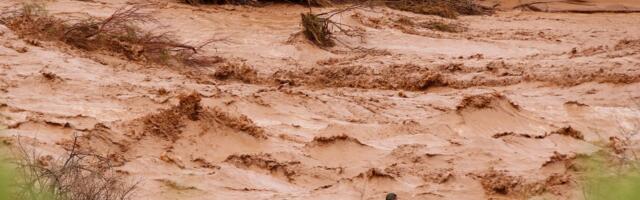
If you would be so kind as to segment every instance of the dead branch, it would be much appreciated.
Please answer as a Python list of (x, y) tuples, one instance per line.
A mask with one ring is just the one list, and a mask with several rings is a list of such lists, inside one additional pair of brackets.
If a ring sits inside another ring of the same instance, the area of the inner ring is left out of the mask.
[(108, 158), (88, 152), (81, 152), (79, 142), (82, 136), (74, 136), (73, 142), (71, 147), (61, 159), (54, 160), (51, 156), (41, 156), (35, 152), (35, 149), (30, 150), (18, 140), (18, 151), (19, 157), (16, 163), (21, 172), (17, 184), (18, 192), (15, 194), (17, 199), (41, 199), (45, 197), (49, 199), (60, 200), (84, 200), (88, 199), (95, 200), (128, 200), (138, 184), (126, 184), (123, 177), (117, 174), (114, 169)]

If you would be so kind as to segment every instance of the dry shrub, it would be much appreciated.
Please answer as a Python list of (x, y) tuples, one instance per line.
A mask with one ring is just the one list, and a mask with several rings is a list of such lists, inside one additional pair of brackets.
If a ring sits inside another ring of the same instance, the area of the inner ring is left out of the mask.
[(315, 44), (321, 47), (330, 47), (335, 45), (334, 39), (331, 31), (329, 28), (330, 20), (324, 17), (310, 13), (301, 13), (301, 21), (303, 28), (303, 34), (310, 40)]
[(61, 37), (61, 35), (67, 28), (63, 21), (49, 16), (44, 6), (40, 4), (30, 4), (26, 3), (22, 5), (21, 9), (7, 11), (0, 15), (0, 23), (5, 25), (20, 34), (21, 37), (34, 37), (44, 39), (56, 39)]
[(391, 0), (384, 3), (389, 7), (394, 9), (412, 12), (420, 14), (441, 16), (447, 18), (456, 18), (460, 15), (477, 15), (489, 13), (490, 9), (489, 8), (483, 7), (475, 3), (474, 0)]
[(137, 5), (119, 8), (110, 16), (104, 19), (92, 17), (73, 22), (63, 21), (47, 14), (44, 6), (37, 4), (24, 4), (21, 10), (12, 11), (1, 17), (0, 22), (17, 32), (22, 37), (31, 37), (46, 40), (61, 41), (72, 46), (89, 51), (103, 51), (112, 52), (126, 57), (131, 60), (145, 61), (160, 64), (174, 64), (178, 63), (189, 64), (207, 64), (206, 59), (194, 57), (200, 48), (214, 41), (207, 41), (197, 46), (188, 45), (177, 41), (174, 35), (168, 32), (157, 33), (143, 30), (138, 25), (156, 22), (149, 14), (141, 11), (143, 7)]
[(28, 151), (24, 146), (19, 145), (19, 158), (17, 162), (18, 169), (20, 173), (16, 181), (17, 191), (14, 199), (40, 199), (63, 200), (128, 200), (136, 188), (136, 184), (130, 184), (124, 180), (124, 177), (116, 172), (110, 162), (109, 158), (104, 157), (79, 150), (78, 143), (78, 137), (75, 137), (73, 145), (63, 157), (56, 159), (50, 156), (39, 156), (33, 151)]
[(318, 14), (314, 14), (311, 12), (305, 13), (301, 13), (301, 24), (303, 28), (302, 32), (305, 37), (320, 47), (332, 47), (338, 42), (344, 43), (336, 39), (334, 35), (336, 33), (340, 33), (350, 37), (362, 37), (362, 34), (354, 28), (342, 23), (336, 22), (331, 20), (332, 17), (341, 13), (357, 9), (364, 6), (364, 4), (357, 4), (343, 8), (337, 9)]

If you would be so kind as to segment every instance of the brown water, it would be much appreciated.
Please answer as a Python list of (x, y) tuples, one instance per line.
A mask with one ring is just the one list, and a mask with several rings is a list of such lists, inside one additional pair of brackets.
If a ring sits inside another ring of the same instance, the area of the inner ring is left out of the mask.
[[(62, 151), (61, 145), (76, 133), (91, 135), (84, 146), (100, 153), (113, 154), (120, 162), (118, 169), (132, 178), (142, 181), (134, 199), (383, 199), (386, 192), (394, 191), (403, 199), (519, 199), (527, 197), (545, 197), (553, 199), (582, 199), (573, 170), (567, 165), (575, 155), (587, 155), (604, 148), (612, 135), (622, 137), (625, 130), (638, 130), (640, 91), (640, 13), (619, 14), (609, 13), (583, 14), (500, 11), (491, 16), (464, 16), (455, 21), (380, 8), (350, 11), (335, 17), (336, 21), (362, 29), (363, 39), (337, 35), (344, 43), (329, 50), (319, 49), (300, 36), (299, 14), (308, 10), (298, 5), (273, 5), (262, 7), (230, 6), (207, 6), (195, 7), (164, 0), (154, 0), (148, 8), (166, 30), (173, 31), (184, 41), (193, 43), (212, 38), (224, 39), (205, 48), (204, 55), (218, 55), (252, 67), (258, 71), (258, 80), (251, 84), (233, 80), (223, 81), (213, 78), (215, 67), (179, 68), (143, 65), (116, 57), (70, 49), (51, 42), (43, 42), (38, 46), (30, 45), (4, 26), (0, 27), (0, 110), (9, 129), (4, 136), (23, 136), (38, 141), (36, 149), (55, 156)], [(142, 1), (98, 0), (91, 2), (59, 0), (46, 2), (50, 13), (63, 19), (87, 15), (105, 17), (119, 7)], [(178, 108), (179, 95), (198, 92), (202, 109), (196, 121), (184, 115), (168, 115), (162, 110)], [(461, 33), (444, 33), (398, 22), (401, 17), (417, 23), (432, 20), (454, 21), (467, 29)], [(161, 126), (173, 139), (148, 133), (152, 122), (163, 125), (174, 124), (179, 126)], [(589, 1), (596, 6), (612, 7), (614, 1)], [(634, 1), (618, 1), (615, 5), (638, 6)], [(433, 86), (423, 90), (423, 80), (433, 80)], [(22, 1), (6, 0), (0, 6), (5, 7)], [(46, 79), (42, 73), (55, 73), (56, 79)], [(277, 85), (276, 79), (294, 84)], [(170, 187), (169, 181), (184, 187)]]

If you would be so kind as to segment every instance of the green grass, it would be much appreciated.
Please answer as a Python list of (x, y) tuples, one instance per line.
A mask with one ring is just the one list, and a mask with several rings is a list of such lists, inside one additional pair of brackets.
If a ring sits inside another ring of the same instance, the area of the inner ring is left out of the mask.
[[(9, 200), (12, 194), (11, 185), (13, 178), (13, 173), (12, 169), (8, 164), (4, 146), (0, 146), (0, 200)], [(6, 128), (4, 124), (0, 123), (0, 135), (1, 133), (2, 135)], [(0, 117), (4, 117), (1, 114)]]
[(12, 191), (10, 187), (13, 179), (12, 174), (12, 170), (3, 160), (1, 164), (0, 162), (0, 200), (10, 200), (12, 195)]
[[(23, 175), (16, 167), (16, 166), (11, 163), (10, 158), (5, 147), (0, 147), (0, 200), (21, 200), (18, 197), (22, 187), (25, 185), (16, 185), (17, 181), (20, 180)], [(54, 200), (53, 195), (50, 193), (43, 192), (38, 195), (32, 195), (29, 200)], [(28, 190), (34, 190), (32, 188)]]
[(640, 170), (637, 168), (629, 166), (625, 167), (615, 166), (616, 165), (610, 166), (606, 165), (607, 161), (591, 159), (586, 162), (587, 170), (583, 179), (583, 186), (582, 190), (586, 200), (636, 200), (640, 199)]
[(611, 177), (605, 177), (591, 178), (588, 182), (587, 186), (586, 193), (587, 200), (636, 200), (640, 199), (640, 175), (635, 173), (633, 174), (627, 174), (619, 175)]

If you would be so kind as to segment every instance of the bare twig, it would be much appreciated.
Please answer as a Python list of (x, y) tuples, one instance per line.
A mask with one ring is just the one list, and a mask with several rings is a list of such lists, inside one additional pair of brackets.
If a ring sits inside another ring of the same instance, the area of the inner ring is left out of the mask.
[(44, 157), (37, 154), (34, 149), (30, 152), (18, 139), (18, 152), (21, 157), (17, 160), (18, 169), (22, 172), (17, 183), (18, 192), (15, 199), (42, 199), (44, 198), (56, 200), (128, 200), (138, 184), (126, 184), (122, 177), (116, 173), (108, 158), (95, 154), (82, 152), (79, 147), (81, 136), (74, 136), (72, 146), (61, 159), (55, 160), (51, 157)]
[[(352, 37), (363, 36), (355, 31), (355, 28), (350, 26), (349, 25), (334, 21), (330, 19), (339, 14), (349, 11), (366, 7), (365, 2), (343, 8), (341, 8), (317, 14), (313, 14), (310, 9), (310, 12), (301, 14), (301, 19), (303, 28), (303, 32), (306, 37), (320, 47), (331, 47), (335, 45), (335, 42), (339, 42), (349, 48), (353, 49), (352, 47), (334, 37), (334, 33), (341, 33), (347, 36)], [(333, 30), (337, 28), (337, 32)]]
[[(45, 14), (36, 10), (44, 10), (42, 6), (25, 5), (22, 10), (18, 10), (0, 16), (0, 22), (6, 25), (20, 35), (46, 40), (57, 40), (78, 48), (90, 51), (101, 50), (121, 54), (131, 60), (137, 60), (166, 65), (180, 64), (185, 65), (213, 63), (214, 62), (192, 62), (193, 56), (198, 53), (201, 48), (219, 40), (209, 40), (195, 46), (181, 42), (170, 32), (156, 32), (144, 30), (137, 25), (148, 23), (154, 23), (158, 21), (148, 13), (143, 11), (146, 5), (135, 5), (118, 8), (109, 17), (102, 19), (90, 17), (70, 23)], [(207, 60), (205, 57), (198, 60)], [(216, 56), (215, 60), (219, 60)]]

